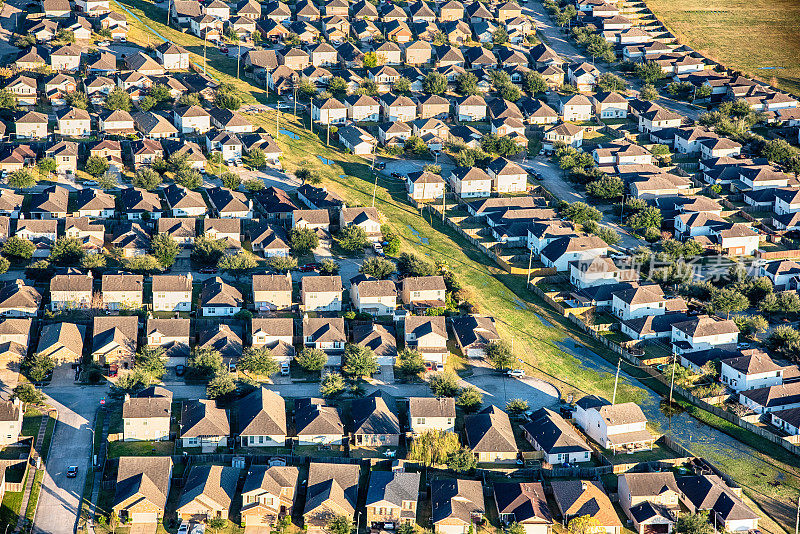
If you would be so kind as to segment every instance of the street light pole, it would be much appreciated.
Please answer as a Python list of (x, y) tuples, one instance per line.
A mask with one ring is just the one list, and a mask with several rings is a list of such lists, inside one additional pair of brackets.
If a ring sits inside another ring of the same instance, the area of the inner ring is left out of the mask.
[(241, 45), (239, 40), (237, 47), (237, 80), (239, 79), (240, 73), (239, 75), (240, 63), (240, 49)]

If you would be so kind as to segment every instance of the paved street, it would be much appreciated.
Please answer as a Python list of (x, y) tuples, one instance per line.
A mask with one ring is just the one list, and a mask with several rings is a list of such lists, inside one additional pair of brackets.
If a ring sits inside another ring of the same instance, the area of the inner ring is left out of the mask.
[[(545, 38), (549, 46), (557, 53), (565, 59), (576, 62), (585, 62), (594, 63), (592, 59), (575, 46), (566, 33), (562, 33), (559, 27), (554, 25), (544, 7), (539, 1), (522, 4), (523, 12), (532, 17), (536, 24), (537, 29)], [(663, 107), (673, 111), (691, 119), (696, 120), (705, 109), (684, 102), (680, 102), (663, 96), (655, 101)], [(637, 95), (642, 84), (636, 79), (628, 78), (632, 89), (633, 96)], [(602, 72), (610, 71), (620, 75), (620, 73), (597, 62), (596, 67)]]

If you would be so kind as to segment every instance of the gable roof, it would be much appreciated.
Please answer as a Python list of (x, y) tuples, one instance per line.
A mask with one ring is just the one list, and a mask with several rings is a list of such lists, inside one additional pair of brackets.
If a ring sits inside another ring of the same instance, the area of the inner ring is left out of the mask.
[(198, 400), (189, 400), (184, 402), (180, 424), (180, 438), (189, 438), (205, 436), (228, 436), (230, 432), (229, 416), (226, 410), (217, 407), (215, 400), (205, 399)]
[(233, 498), (235, 493), (239, 475), (239, 469), (230, 466), (208, 465), (198, 465), (191, 467), (177, 507), (179, 512), (185, 506), (197, 500), (212, 510), (229, 510)]
[(239, 434), (244, 436), (249, 435), (274, 436), (286, 436), (287, 430), (284, 398), (263, 386), (240, 400), (238, 404), (239, 424)]
[(465, 417), (465, 430), (467, 443), (473, 452), (518, 452), (510, 420), (506, 412), (492, 405), (487, 407), (477, 414)]

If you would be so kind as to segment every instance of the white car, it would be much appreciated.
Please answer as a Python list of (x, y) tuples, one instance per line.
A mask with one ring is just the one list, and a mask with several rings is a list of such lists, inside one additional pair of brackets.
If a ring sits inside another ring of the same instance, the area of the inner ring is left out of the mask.
[(521, 378), (525, 377), (525, 373), (523, 369), (512, 369), (507, 371), (507, 376), (517, 378)]
[(290, 366), (288, 362), (282, 362), (280, 372), (281, 376), (289, 376), (290, 374)]
[(100, 42), (98, 42), (97, 45), (100, 46), (109, 46), (110, 44), (110, 42), (106, 40)]

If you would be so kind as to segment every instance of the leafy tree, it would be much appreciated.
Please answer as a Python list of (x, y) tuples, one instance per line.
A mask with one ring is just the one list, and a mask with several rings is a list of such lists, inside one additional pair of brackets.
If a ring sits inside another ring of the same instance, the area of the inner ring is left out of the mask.
[(645, 61), (647, 62), (637, 63), (634, 67), (634, 74), (646, 84), (653, 84), (667, 76), (666, 75), (659, 64), (654, 61)]
[(57, 170), (57, 163), (52, 157), (46, 157), (39, 160), (37, 164), (39, 171), (46, 179), (49, 175)]
[(586, 189), (587, 193), (594, 197), (606, 199), (613, 199), (621, 197), (624, 191), (624, 184), (622, 180), (619, 176), (604, 176), (586, 185)]
[(465, 72), (456, 76), (455, 81), (455, 88), (457, 93), (463, 96), (468, 96), (477, 94), (479, 92), (477, 87), (478, 81), (477, 77), (472, 72)]
[(173, 180), (177, 184), (192, 190), (197, 189), (203, 185), (203, 179), (199, 171), (187, 167), (179, 170), (175, 175)]
[(341, 374), (337, 373), (327, 373), (322, 378), (320, 385), (320, 394), (324, 397), (328, 398), (337, 396), (343, 393), (345, 389), (345, 383)]
[(356, 344), (347, 344), (345, 348), (344, 357), (344, 364), (342, 368), (344, 372), (350, 375), (359, 377), (366, 376), (370, 376), (376, 372), (379, 368), (377, 358), (375, 354), (370, 348)]
[(319, 237), (313, 229), (309, 228), (299, 228), (297, 227), (292, 229), (289, 236), (292, 252), (297, 256), (302, 256), (308, 254), (319, 246)]
[(392, 87), (392, 91), (399, 94), (404, 95), (411, 93), (411, 83), (409, 79), (403, 76), (396, 79)]
[(595, 233), (601, 239), (609, 245), (613, 246), (621, 242), (621, 237), (618, 232), (611, 228), (604, 227), (600, 227)]
[(456, 403), (459, 406), (466, 412), (469, 413), (476, 411), (480, 406), (483, 401), (483, 397), (479, 390), (474, 386), (470, 385), (460, 390)]
[(145, 373), (154, 381), (160, 381), (166, 371), (165, 360), (165, 349), (162, 347), (151, 347), (145, 346), (138, 351), (135, 358), (135, 368)]
[(597, 209), (582, 202), (576, 202), (566, 205), (561, 211), (561, 215), (567, 219), (577, 224), (582, 224), (588, 221), (598, 221), (602, 219), (602, 213)]
[(7, 181), (10, 186), (16, 189), (27, 189), (36, 185), (37, 181), (37, 177), (27, 168), (23, 168), (13, 172), (8, 176)]
[(328, 522), (326, 531), (327, 530), (329, 534), (351, 534), (353, 527), (351, 518), (340, 515), (332, 517)]
[(757, 334), (766, 332), (769, 327), (768, 321), (762, 315), (753, 315), (749, 316), (743, 315), (737, 315), (732, 318), (743, 335), (755, 337)]
[(121, 88), (117, 87), (108, 94), (105, 100), (105, 107), (110, 110), (119, 110), (130, 111), (132, 106), (132, 101), (130, 95)]
[(205, 234), (196, 239), (192, 247), (191, 257), (195, 261), (201, 264), (208, 265), (216, 265), (224, 254), (228, 244), (223, 240), (214, 239)]
[(444, 94), (447, 90), (447, 78), (442, 74), (435, 71), (430, 71), (423, 80), (423, 91), (429, 94), (435, 94), (439, 95)]
[(296, 360), (299, 365), (308, 371), (321, 371), (327, 362), (327, 355), (320, 349), (305, 347), (301, 351)]
[(795, 313), (800, 311), (800, 298), (796, 292), (792, 291), (786, 291), (779, 293), (777, 305), (780, 312), (787, 313)]
[(501, 87), (498, 90), (500, 97), (511, 102), (515, 102), (522, 97), (522, 91), (515, 85), (510, 83)]
[(713, 534), (715, 530), (709, 520), (709, 512), (704, 510), (693, 514), (689, 513), (684, 513), (678, 514), (674, 530), (678, 534)]
[(274, 256), (268, 259), (268, 265), (271, 270), (281, 273), (289, 272), (297, 267), (297, 261), (295, 258), (284, 256)]
[(308, 183), (314, 185), (321, 183), (322, 179), (318, 172), (314, 170), (309, 169), (305, 167), (301, 167), (295, 171), (296, 178), (300, 179), (304, 184)]
[(231, 172), (224, 172), (221, 176), (222, 185), (227, 188), (235, 191), (240, 187), (241, 183), (241, 179), (239, 175)]
[(416, 350), (408, 348), (404, 348), (398, 355), (396, 362), (396, 367), (404, 373), (408, 375), (418, 375), (425, 370), (424, 360), (421, 354)]
[(780, 325), (773, 330), (771, 334), (767, 337), (766, 346), (770, 349), (787, 356), (791, 356), (797, 361), (797, 355), (800, 350), (800, 331), (788, 325)]
[(509, 42), (509, 36), (507, 32), (504, 27), (498, 25), (498, 28), (493, 32), (492, 36), (492, 40), (494, 45), (503, 45)]
[(797, 149), (793, 148), (785, 139), (772, 139), (763, 144), (760, 152), (762, 157), (767, 158), (770, 162), (780, 164), (785, 162), (797, 155)]
[(661, 211), (655, 206), (648, 206), (643, 209), (633, 214), (628, 220), (629, 225), (635, 230), (640, 230), (650, 228), (658, 229), (661, 227), (662, 219)]
[(514, 522), (505, 528), (505, 534), (526, 534), (526, 531), (523, 525), (519, 524), (518, 522)]
[(567, 531), (571, 534), (593, 534), (598, 529), (598, 522), (593, 516), (587, 515), (579, 516), (571, 518), (567, 525)]
[(78, 91), (74, 91), (68, 93), (64, 95), (66, 103), (70, 106), (76, 108), (86, 110), (88, 107), (88, 97), (85, 93)]
[(370, 243), (366, 232), (362, 227), (355, 225), (348, 225), (339, 232), (338, 239), (339, 246), (346, 251), (352, 253), (360, 251)]
[(656, 100), (659, 96), (657, 89), (651, 84), (647, 84), (642, 87), (639, 93), (639, 98), (644, 101), (651, 101)]
[(152, 252), (164, 268), (168, 268), (173, 265), (180, 251), (179, 246), (174, 238), (168, 234), (164, 233), (160, 233), (152, 238), (151, 243)]
[(135, 187), (139, 187), (148, 190), (148, 191), (156, 189), (163, 182), (160, 174), (154, 170), (146, 167), (143, 167), (137, 171), (132, 179), (132, 183)]
[(544, 93), (549, 89), (543, 77), (538, 72), (531, 70), (524, 73), (523, 78), (523, 88), (529, 93), (533, 95), (540, 93)]
[(178, 99), (177, 104), (181, 106), (198, 106), (201, 104), (199, 96), (197, 93), (188, 93), (181, 95)]
[(172, 95), (169, 88), (164, 84), (155, 84), (149, 89), (148, 95), (153, 98), (157, 102), (163, 102), (172, 100)]
[(15, 235), (10, 237), (9, 237), (3, 245), (2, 249), (3, 255), (21, 260), (28, 260), (32, 257), (35, 250), (35, 245), (31, 242), (21, 237)]
[(245, 349), (242, 357), (239, 362), (238, 366), (241, 370), (257, 374), (263, 376), (269, 376), (273, 375), (279, 371), (279, 365), (267, 346), (256, 347), (252, 346)]
[(98, 156), (90, 156), (87, 161), (85, 165), (85, 171), (91, 175), (97, 177), (107, 172), (109, 168), (109, 164), (108, 160), (102, 157)]
[(414, 438), (410, 445), (408, 458), (427, 467), (442, 465), (447, 463), (449, 455), (459, 451), (462, 447), (457, 434), (453, 432), (447, 432), (437, 429), (427, 430)]
[(20, 36), (14, 43), (14, 47), (15, 46), (19, 48), (24, 49), (28, 48), (36, 44), (36, 37), (32, 34), (28, 33)]
[(384, 245), (384, 250), (385, 254), (393, 256), (399, 252), (401, 242), (399, 237), (388, 225), (384, 224), (381, 227), (381, 232), (384, 238), (386, 245)]
[(610, 72), (606, 72), (599, 77), (596, 84), (597, 88), (602, 91), (613, 92), (611, 91), (622, 92), (626, 90), (626, 82), (618, 76)]
[(231, 110), (237, 110), (241, 107), (242, 101), (235, 86), (223, 83), (218, 87), (214, 97), (214, 104), (218, 107)]
[(245, 189), (249, 192), (255, 192), (263, 190), (266, 187), (263, 182), (259, 179), (249, 179), (244, 182)]
[(509, 369), (513, 366), (515, 359), (512, 353), (510, 345), (504, 340), (493, 341), (488, 344), (485, 349), (487, 359), (492, 363), (495, 368), (502, 371), (503, 370)]
[(254, 268), (258, 266), (258, 259), (253, 253), (246, 250), (242, 250), (234, 254), (228, 254), (222, 257), (218, 263), (217, 267), (234, 275), (238, 278), (243, 272)]
[(447, 463), (448, 468), (456, 472), (467, 472), (473, 470), (477, 464), (477, 460), (474, 453), (470, 449), (463, 447), (455, 451), (448, 454)]
[(375, 81), (368, 78), (364, 78), (361, 82), (359, 86), (358, 93), (362, 95), (373, 96), (377, 96), (379, 93), (379, 89), (377, 84)]
[(317, 89), (313, 82), (312, 83), (308, 77), (302, 76), (297, 83), (297, 90), (300, 99), (307, 99), (317, 94)]
[(338, 76), (334, 76), (328, 83), (328, 91), (337, 96), (343, 96), (347, 94), (347, 82), (342, 77)]
[(725, 288), (721, 288), (712, 292), (711, 299), (709, 305), (710, 309), (717, 313), (723, 313), (729, 317), (731, 312), (739, 312), (749, 307), (749, 301), (746, 296), (739, 292), (732, 289)]
[(340, 270), (340, 266), (338, 262), (330, 258), (325, 258), (320, 264), (319, 271), (321, 275), (332, 276), (337, 275)]
[(413, 276), (417, 277), (424, 276), (429, 276), (434, 274), (434, 269), (432, 264), (412, 253), (403, 252), (399, 257), (397, 266), (399, 273), (405, 276)]
[(499, 136), (496, 134), (486, 134), (481, 141), (481, 149), (485, 152), (491, 154), (496, 154), (502, 157), (511, 156), (520, 152), (520, 148), (511, 137), (505, 136)]
[(226, 369), (217, 371), (207, 385), (206, 392), (207, 398), (212, 399), (219, 399), (227, 397), (234, 393), (236, 389), (236, 385), (230, 372)]
[(187, 366), (187, 372), (190, 377), (201, 380), (211, 380), (219, 371), (224, 369), (224, 363), (221, 354), (216, 350), (204, 348), (195, 348), (192, 353)]
[(10, 90), (4, 88), (0, 90), (0, 109), (14, 110), (18, 108), (16, 99), (14, 95)]
[(412, 135), (404, 141), (404, 149), (408, 154), (417, 155), (422, 155), (428, 153), (428, 148), (424, 141), (418, 136)]
[(378, 59), (377, 55), (374, 51), (370, 51), (365, 53), (362, 61), (364, 68), (372, 68), (378, 66)]
[(35, 353), (30, 358), (26, 358), (23, 366), (29, 379), (34, 382), (42, 382), (47, 378), (48, 374), (52, 372), (55, 366), (55, 363), (49, 355), (42, 353)]
[(6, 273), (10, 267), (10, 263), (9, 260), (3, 257), (0, 257), (0, 274)]
[(127, 269), (132, 271), (144, 273), (153, 273), (162, 271), (164, 268), (158, 259), (151, 255), (147, 254), (148, 255), (139, 255), (125, 260), (124, 264)]
[(438, 373), (431, 378), (429, 385), (433, 394), (438, 397), (455, 397), (459, 390), (458, 383), (458, 376), (451, 371), (446, 371), (441, 373)]
[(70, 238), (63, 236), (58, 238), (51, 248), (51, 253), (49, 259), (52, 264), (66, 266), (74, 266), (79, 264), (85, 254), (81, 245), (81, 241), (75, 238)]
[(244, 163), (253, 169), (259, 169), (267, 165), (267, 159), (262, 149), (256, 148), (252, 148), (247, 154), (244, 159)]
[(137, 105), (141, 111), (148, 111), (157, 105), (157, 101), (151, 96), (147, 95), (139, 101)]
[(525, 412), (531, 407), (527, 401), (517, 398), (509, 400), (506, 404), (506, 411), (510, 413), (515, 413), (520, 414)]
[(60, 41), (60, 42), (69, 44), (70, 43), (74, 43), (76, 39), (74, 33), (66, 28), (61, 28), (56, 34), (56, 40)]
[(388, 279), (397, 270), (393, 262), (380, 257), (370, 257), (363, 262), (359, 270), (360, 273), (379, 279)]
[(594, 34), (589, 37), (586, 46), (586, 51), (594, 58), (598, 58), (603, 61), (608, 62), (612, 62), (616, 59), (616, 55), (612, 46), (602, 35)]
[(45, 397), (43, 393), (35, 388), (32, 384), (24, 383), (15, 387), (12, 391), (12, 396), (19, 399), (23, 403), (34, 405), (40, 405), (45, 403)]

